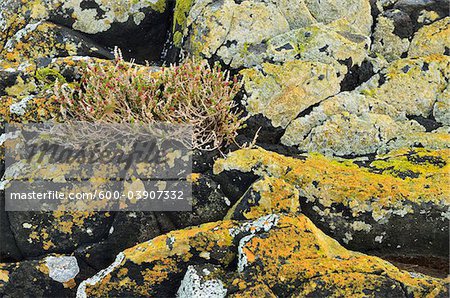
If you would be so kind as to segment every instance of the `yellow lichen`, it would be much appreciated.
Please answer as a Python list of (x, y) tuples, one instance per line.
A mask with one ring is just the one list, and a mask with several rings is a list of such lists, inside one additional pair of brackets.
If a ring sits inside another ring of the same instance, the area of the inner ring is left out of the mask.
[(4, 282), (8, 282), (9, 280), (9, 272), (6, 270), (0, 270), (0, 280)]
[(236, 215), (236, 208), (244, 203), (243, 200), (245, 199), (248, 210), (242, 211), (242, 216), (246, 219), (255, 219), (268, 214), (277, 213), (293, 213), (298, 212), (300, 207), (299, 202), (299, 192), (294, 186), (281, 179), (272, 177), (264, 176), (262, 179), (254, 183), (244, 196), (231, 208), (225, 218), (226, 219), (233, 219)]
[[(304, 160), (287, 157), (260, 149), (243, 149), (229, 154), (226, 159), (218, 160), (214, 166), (214, 173), (217, 174), (225, 170), (237, 170), (254, 173), (261, 176), (268, 175), (282, 179), (300, 188), (307, 199), (313, 201), (317, 199), (324, 207), (329, 207), (334, 203), (339, 203), (351, 208), (354, 216), (371, 210), (376, 220), (386, 210), (398, 208), (403, 208), (403, 203), (407, 202), (419, 204), (423, 202), (450, 203), (448, 180), (450, 167), (449, 163), (450, 149), (445, 149), (438, 151), (430, 150), (429, 154), (441, 156), (445, 163), (440, 167), (426, 165), (414, 165), (412, 169), (424, 174), (412, 178), (408, 177), (403, 179), (393, 175), (388, 171), (378, 174), (349, 162), (343, 162), (317, 154), (311, 154)], [(375, 163), (375, 166), (380, 166), (381, 161)], [(402, 162), (403, 168), (408, 164)]]

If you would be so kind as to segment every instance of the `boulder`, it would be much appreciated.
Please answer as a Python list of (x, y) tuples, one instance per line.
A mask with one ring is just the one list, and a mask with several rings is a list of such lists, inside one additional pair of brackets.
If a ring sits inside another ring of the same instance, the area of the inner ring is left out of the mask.
[[(328, 155), (347, 156), (359, 156), (385, 152), (398, 147), (418, 144), (425, 132), (430, 132), (441, 126), (432, 116), (433, 110), (435, 105), (439, 120), (445, 118), (445, 98), (446, 81), (449, 76), (449, 57), (440, 55), (433, 55), (425, 57), (400, 59), (394, 62), (357, 89), (349, 92), (343, 92), (322, 101), (316, 106), (312, 106), (311, 112), (305, 115), (301, 115), (290, 123), (281, 139), (281, 143), (288, 146), (298, 146), (299, 151), (320, 152)], [(435, 147), (440, 145), (446, 146), (437, 140)], [(438, 134), (430, 134), (429, 138), (435, 138)]]
[(369, 0), (336, 2), (331, 0), (318, 3), (311, 1), (288, 1), (282, 0), (274, 2), (246, 1), (237, 2), (229, 0), (219, 2), (209, 1), (187, 1), (181, 0), (176, 3), (174, 22), (174, 44), (194, 55), (204, 58), (218, 60), (234, 69), (253, 66), (262, 63), (267, 47), (267, 41), (271, 38), (283, 33), (318, 23), (329, 24), (335, 21), (339, 22), (345, 19), (347, 24), (344, 35), (353, 33), (368, 36), (372, 22)]
[(429, 25), (424, 26), (416, 32), (412, 40), (408, 53), (408, 57), (414, 57), (425, 56), (433, 54), (440, 54), (450, 56), (450, 16)]
[(279, 65), (264, 63), (260, 69), (256, 68), (248, 69), (242, 71), (244, 86), (247, 97), (244, 102), (249, 115), (254, 115), (261, 114), (271, 120), (271, 124), (275, 127), (280, 127), (284, 128), (302, 112), (326, 98), (338, 93), (340, 89), (339, 82), (335, 69), (330, 65), (318, 62), (292, 61)]
[(73, 297), (76, 292), (76, 287), (79, 282), (95, 272), (73, 256), (67, 255), (49, 255), (38, 259), (29, 260), (13, 263), (0, 263), (0, 296), (5, 297)]
[[(244, 149), (230, 153), (225, 159), (218, 160), (214, 167), (215, 174), (230, 171), (251, 172), (261, 177), (268, 176), (281, 179), (295, 187), (300, 192), (300, 204), (302, 212), (307, 215), (323, 230), (349, 248), (360, 251), (375, 253), (409, 255), (439, 256), (446, 257), (449, 253), (447, 244), (449, 240), (448, 228), (450, 205), (447, 186), (449, 149), (434, 150), (419, 148), (404, 148), (386, 155), (377, 155), (373, 161), (332, 159), (318, 154), (310, 154), (304, 159), (288, 157), (260, 149)], [(246, 215), (256, 207), (246, 207), (241, 214)], [(259, 200), (260, 209), (266, 209), (264, 200)], [(239, 202), (235, 210), (242, 210), (242, 202)], [(268, 189), (275, 189), (268, 184)], [(243, 201), (250, 201), (244, 196)]]
[[(246, 221), (239, 222), (226, 220), (172, 232), (137, 245), (118, 254), (115, 261), (108, 267), (80, 283), (77, 292), (77, 297), (129, 296), (173, 296), (177, 293), (181, 297), (224, 297), (228, 295), (235, 297), (250, 297), (248, 295), (260, 293), (265, 295), (260, 297), (289, 296), (294, 294), (326, 292), (330, 296), (338, 296), (345, 292), (361, 296), (367, 293), (381, 292), (389, 296), (425, 296), (430, 293), (444, 297), (448, 292), (443, 280), (399, 270), (391, 264), (378, 258), (365, 255), (347, 250), (322, 232), (305, 215), (282, 215), (270, 214), (250, 222)], [(230, 265), (236, 261), (237, 267)]]
[[(80, 32), (82, 36), (92, 40), (105, 48), (111, 49), (115, 46), (126, 49), (125, 55), (132, 58), (155, 60), (159, 59), (166, 39), (166, 32), (169, 26), (169, 5), (167, 0), (132, 1), (128, 0), (119, 2), (115, 1), (109, 2), (94, 0), (86, 0), (64, 1), (58, 0), (46, 1), (18, 2), (14, 0), (2, 1), (0, 20), (1, 39), (7, 41), (21, 33), (25, 28), (36, 27), (40, 21), (47, 21)], [(43, 49), (52, 50), (51, 46), (42, 44)], [(0, 45), (0, 52), (4, 52), (3, 45)]]
[(13, 233), (17, 245), (24, 257), (34, 257), (51, 253), (65, 253), (74, 251), (76, 247), (101, 240), (108, 232), (113, 219), (110, 213), (104, 212), (100, 213), (92, 212), (71, 212), (55, 211), (53, 212), (8, 212), (10, 227)]

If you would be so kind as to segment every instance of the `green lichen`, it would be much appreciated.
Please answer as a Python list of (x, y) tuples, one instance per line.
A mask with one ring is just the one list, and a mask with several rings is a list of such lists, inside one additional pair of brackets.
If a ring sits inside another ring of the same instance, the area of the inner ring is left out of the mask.
[[(166, 1), (164, 0), (160, 0), (155, 3), (149, 3), (149, 7), (153, 9), (155, 11), (160, 13), (164, 13), (166, 9)], [(134, 1), (137, 3), (140, 1), (136, 0)]]
[(182, 38), (184, 29), (185, 29), (188, 15), (191, 7), (193, 3), (193, 0), (177, 0), (176, 2), (174, 14), (174, 18), (173, 29), (174, 36), (173, 40), (176, 47), (181, 47)]
[(66, 83), (67, 82), (63, 75), (58, 72), (57, 70), (49, 68), (41, 68), (36, 70), (35, 78), (44, 85), (44, 89), (47, 89), (53, 87), (56, 82), (62, 83)]

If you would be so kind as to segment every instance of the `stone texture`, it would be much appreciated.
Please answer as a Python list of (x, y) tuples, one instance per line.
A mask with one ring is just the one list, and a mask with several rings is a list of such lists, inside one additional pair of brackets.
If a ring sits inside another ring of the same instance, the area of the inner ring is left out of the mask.
[[(355, 91), (341, 93), (323, 101), (308, 114), (292, 121), (281, 139), (282, 143), (289, 146), (298, 146), (299, 150), (311, 152), (315, 151), (324, 153), (328, 155), (353, 156), (384, 152), (397, 146), (408, 146), (415, 143), (419, 133), (428, 130), (417, 121), (409, 119), (413, 116), (427, 118), (432, 114), (435, 103), (439, 106), (446, 106), (436, 102), (438, 97), (440, 103), (445, 97), (446, 80), (449, 76), (449, 57), (436, 55), (413, 59), (401, 59), (394, 62)], [(397, 138), (403, 139), (401, 143)]]
[(319, 23), (298, 29), (289, 31), (283, 34), (271, 38), (267, 43), (267, 50), (264, 59), (270, 61), (281, 63), (287, 61), (298, 60), (324, 63), (333, 65), (339, 78), (347, 73), (349, 68), (356, 66), (360, 66), (367, 56), (367, 50), (371, 41), (365, 36), (349, 30), (350, 26), (347, 21), (340, 21), (326, 25)]
[(86, 278), (94, 272), (84, 264), (72, 256), (60, 255), (50, 255), (48, 256), (33, 260), (29, 260), (13, 263), (0, 263), (0, 295), (3, 297), (70, 297), (74, 296), (77, 283)]
[(246, 100), (246, 108), (250, 115), (255, 115), (260, 113), (270, 119), (274, 127), (285, 127), (303, 111), (324, 99), (339, 92), (339, 81), (332, 66), (316, 62), (293, 61), (287, 62), (281, 66), (267, 63), (263, 64), (261, 69), (254, 68), (241, 71), (244, 83), (244, 87), (248, 97)]
[(55, 57), (78, 56), (88, 56), (104, 58), (112, 58), (112, 54), (97, 44), (85, 38), (79, 33), (67, 28), (45, 21), (40, 21), (36, 23), (28, 24), (7, 40), (3, 49), (1, 57), (9, 61), (14, 62), (32, 61), (37, 58), (43, 58), (50, 59)]
[[(90, 38), (105, 47), (112, 47), (117, 46), (129, 49), (124, 55), (131, 55), (137, 58), (158, 59), (161, 53), (166, 36), (165, 32), (168, 27), (168, 3), (164, 0), (134, 1), (101, 1), (97, 0), (91, 1), (84, 0), (62, 1), (58, 0), (23, 2), (12, 0), (2, 1), (1, 8), (0, 23), (1, 39), (7, 41), (14, 39), (27, 27), (34, 27), (41, 21), (49, 21), (57, 25), (61, 25), (82, 33), (82, 36)], [(43, 44), (35, 44), (31, 46), (46, 48), (50, 46)], [(0, 47), (0, 52), (4, 52), (3, 43)], [(135, 39), (130, 39), (129, 35), (134, 35)]]
[(301, 209), (321, 228), (348, 247), (361, 251), (448, 256), (448, 227), (450, 202), (448, 198), (448, 149), (436, 150), (404, 148), (386, 155), (377, 156), (374, 161), (354, 160), (340, 160), (328, 158), (317, 154), (308, 155), (305, 159), (296, 159), (260, 149), (244, 149), (230, 153), (227, 158), (217, 161), (214, 167), (215, 173), (233, 170), (244, 172), (251, 172), (261, 177), (267, 176), (282, 179), (299, 190)]
[(261, 63), (267, 47), (266, 41), (284, 32), (318, 23), (328, 24), (335, 21), (339, 22), (345, 20), (348, 30), (365, 36), (369, 35), (372, 22), (369, 1), (364, 0), (339, 2), (333, 1), (326, 1), (319, 3), (312, 1), (297, 1), (293, 3), (289, 1), (265, 2), (253, 1), (244, 1), (237, 3), (230, 0), (226, 0), (222, 2), (204, 1), (178, 1), (175, 11), (174, 36), (175, 45), (181, 46), (192, 54), (208, 59), (212, 58), (217, 59), (232, 68), (250, 67)]
[[(397, 27), (403, 28), (409, 24), (403, 24), (408, 22), (409, 16), (403, 12), (397, 10), (392, 12), (391, 15), (379, 15), (378, 17), (373, 35), (374, 41), (371, 50), (377, 55), (381, 55), (390, 62), (399, 59), (408, 51), (410, 44), (408, 38), (411, 34), (399, 35), (396, 31)], [(402, 23), (396, 23), (395, 15), (404, 20)]]
[[(431, 293), (443, 296), (447, 293), (445, 282), (422, 275), (412, 275), (405, 271), (401, 271), (386, 261), (347, 250), (322, 232), (305, 215), (269, 215), (251, 222), (225, 221), (207, 224), (170, 233), (126, 250), (118, 255), (115, 262), (103, 271), (81, 283), (77, 291), (77, 297), (116, 296), (120, 295), (135, 296), (174, 296), (176, 291), (183, 297), (192, 290), (202, 298), (208, 292), (210, 296), (215, 293), (220, 295), (213, 297), (223, 297), (225, 291), (233, 297), (249, 297), (250, 293), (264, 293), (269, 297), (273, 297), (272, 291), (278, 296), (288, 296), (295, 293), (327, 290), (329, 295), (341, 295), (345, 293), (363, 294), (364, 286), (371, 292), (377, 291), (389, 296), (395, 296), (406, 292), (411, 295), (424, 296)], [(175, 287), (174, 276), (184, 276), (181, 287)], [(237, 271), (227, 266), (237, 258)], [(314, 288), (314, 282), (320, 285)], [(193, 266), (197, 262), (201, 266)]]
[(450, 55), (450, 16), (441, 20), (435, 22), (429, 25), (423, 27), (417, 31), (412, 40), (408, 54), (409, 57), (414, 57), (425, 56), (433, 54), (443, 54)]

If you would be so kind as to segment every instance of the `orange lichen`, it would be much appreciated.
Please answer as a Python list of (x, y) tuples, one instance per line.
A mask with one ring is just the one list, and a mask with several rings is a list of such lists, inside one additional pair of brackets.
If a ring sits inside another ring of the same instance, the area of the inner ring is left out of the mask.
[[(304, 215), (298, 216), (281, 216), (278, 225), (263, 236), (256, 236), (244, 244), (243, 252), (247, 258), (246, 270), (253, 280), (266, 284), (270, 287), (283, 287), (290, 291), (294, 291), (299, 283), (310, 281), (316, 277), (320, 276), (319, 280), (327, 282), (327, 275), (330, 280), (330, 285), (334, 285), (338, 292), (333, 292), (337, 295), (343, 291), (347, 293), (358, 292), (363, 284), (377, 287), (377, 279), (372, 282), (371, 275), (383, 276), (397, 282), (407, 289), (414, 297), (422, 297), (435, 289), (439, 292), (445, 292), (445, 286), (442, 280), (424, 276), (420, 278), (414, 278), (407, 272), (401, 271), (391, 264), (379, 258), (365, 255), (347, 250), (336, 241), (323, 233)], [(355, 282), (345, 282), (344, 275), (349, 275)], [(315, 284), (305, 284), (305, 291)]]
[[(192, 250), (194, 249), (199, 255), (203, 252), (208, 252), (219, 249), (224, 251), (223, 256), (216, 260), (224, 265), (228, 264), (233, 260), (235, 253), (229, 249), (233, 244), (229, 229), (236, 227), (236, 223), (231, 221), (224, 221), (217, 223), (208, 223), (200, 226), (172, 232), (168, 234), (157, 237), (151, 240), (137, 245), (124, 251), (125, 258), (121, 263), (117, 270), (109, 274), (98, 284), (86, 287), (86, 293), (93, 296), (105, 296), (112, 289), (131, 289), (136, 293), (143, 296), (148, 296), (153, 294), (153, 287), (162, 283), (168, 279), (174, 274), (180, 273), (183, 267), (179, 265), (190, 261), (193, 256)], [(142, 284), (137, 284), (127, 276), (128, 269), (129, 264), (145, 266), (145, 269), (141, 271), (142, 278), (145, 282)]]
[(247, 205), (248, 210), (243, 210), (241, 215), (246, 219), (255, 219), (267, 214), (286, 212), (284, 213), (298, 212), (300, 207), (299, 202), (299, 192), (295, 187), (282, 179), (266, 176), (264, 176), (260, 181), (255, 182), (242, 198), (231, 208), (225, 218), (226, 219), (239, 219), (234, 217), (240, 215), (236, 214), (236, 209), (240, 206)]
[[(284, 156), (273, 152), (270, 152), (260, 149), (244, 149), (230, 153), (226, 159), (218, 160), (214, 166), (214, 172), (217, 174), (223, 171), (233, 169), (247, 172), (251, 171), (260, 176), (268, 175), (279, 178), (302, 189), (302, 194), (309, 200), (313, 201), (317, 199), (324, 207), (329, 207), (334, 203), (340, 203), (351, 208), (354, 216), (371, 210), (375, 219), (380, 218), (387, 209), (403, 208), (402, 204), (407, 201), (414, 203), (429, 202), (434, 202), (438, 204), (442, 202), (450, 203), (448, 180), (450, 167), (449, 163), (450, 149), (434, 150), (429, 150), (427, 154), (440, 156), (444, 163), (439, 167), (421, 164), (414, 165), (414, 170), (424, 174), (415, 177), (402, 179), (391, 174), (387, 171), (380, 174), (372, 172), (368, 169), (360, 167), (350, 161), (341, 161), (316, 154), (311, 154), (304, 160)], [(388, 163), (389, 167), (396, 162)], [(375, 166), (381, 166), (379, 161)]]

